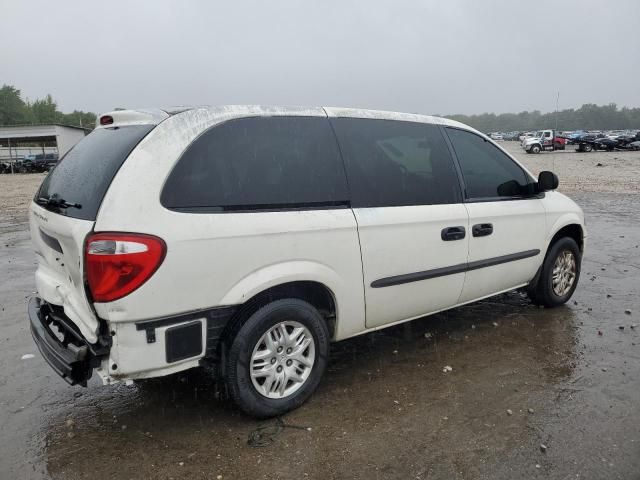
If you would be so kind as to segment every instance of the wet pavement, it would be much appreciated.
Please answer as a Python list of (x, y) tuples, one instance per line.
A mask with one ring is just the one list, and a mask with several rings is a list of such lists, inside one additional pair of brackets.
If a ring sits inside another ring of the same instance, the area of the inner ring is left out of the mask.
[[(93, 378), (87, 389), (67, 386), (45, 363), (31, 340), (25, 314), (26, 298), (32, 293), (35, 264), (24, 222), (0, 224), (0, 422), (0, 479), (27, 478), (254, 478), (471, 479), (551, 478), (640, 479), (640, 194), (572, 194), (586, 211), (589, 236), (580, 284), (570, 304), (551, 310), (534, 307), (520, 293), (513, 293), (333, 345), (329, 369), (318, 391), (303, 407), (282, 418), (284, 422), (298, 428), (277, 428), (276, 421), (260, 422), (240, 414), (203, 370), (126, 386), (103, 387)], [(271, 427), (260, 432), (261, 449), (250, 446), (247, 439), (263, 424)]]

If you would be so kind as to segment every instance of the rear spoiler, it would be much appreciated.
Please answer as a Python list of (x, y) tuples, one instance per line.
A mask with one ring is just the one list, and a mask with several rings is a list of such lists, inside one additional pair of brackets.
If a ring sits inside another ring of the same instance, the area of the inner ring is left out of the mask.
[(186, 111), (191, 109), (191, 107), (174, 107), (165, 109), (143, 109), (137, 110), (129, 109), (117, 110), (101, 114), (96, 121), (96, 128), (107, 128), (130, 125), (156, 125), (168, 118), (172, 115)]

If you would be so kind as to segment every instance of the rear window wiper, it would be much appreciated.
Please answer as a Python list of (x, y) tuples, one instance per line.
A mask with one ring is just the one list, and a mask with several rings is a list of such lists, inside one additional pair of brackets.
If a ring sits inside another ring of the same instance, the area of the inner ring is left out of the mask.
[(78, 203), (74, 203), (66, 201), (65, 199), (61, 198), (59, 194), (54, 193), (48, 197), (39, 197), (35, 202), (39, 204), (45, 206), (49, 206), (61, 208), (72, 208), (81, 209), (82, 205)]

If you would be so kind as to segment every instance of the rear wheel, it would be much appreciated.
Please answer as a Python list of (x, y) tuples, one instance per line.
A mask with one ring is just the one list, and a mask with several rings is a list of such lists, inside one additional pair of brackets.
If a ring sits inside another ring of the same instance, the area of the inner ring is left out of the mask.
[(527, 293), (534, 303), (548, 307), (554, 307), (566, 303), (572, 296), (577, 286), (580, 274), (581, 264), (581, 253), (575, 240), (569, 237), (564, 237), (557, 240), (550, 248), (545, 258), (540, 275), (536, 284), (529, 287)]
[(329, 334), (326, 322), (313, 306), (299, 299), (283, 299), (272, 302), (252, 314), (240, 329), (231, 344), (226, 364), (226, 383), (233, 399), (244, 412), (255, 417), (269, 417), (283, 414), (300, 406), (316, 389), (327, 365), (329, 350)]
[(584, 144), (583, 147), (583, 151), (586, 152), (591, 152), (593, 150), (593, 146), (590, 144)]

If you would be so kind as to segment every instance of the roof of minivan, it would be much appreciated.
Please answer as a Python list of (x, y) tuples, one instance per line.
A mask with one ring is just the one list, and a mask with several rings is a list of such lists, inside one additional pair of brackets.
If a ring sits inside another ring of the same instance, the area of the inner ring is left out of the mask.
[(221, 105), (217, 106), (183, 106), (152, 109), (119, 110), (104, 113), (98, 117), (97, 127), (101, 127), (99, 119), (104, 116), (112, 116), (115, 124), (105, 126), (108, 127), (117, 124), (138, 124), (142, 123), (157, 124), (171, 116), (195, 110), (202, 111), (214, 116), (218, 114), (226, 116), (230, 115), (234, 116), (265, 115), (327, 116), (335, 118), (340, 117), (379, 119), (439, 124), (467, 129), (482, 134), (472, 128), (459, 122), (445, 118), (427, 115), (389, 111), (336, 107), (279, 106), (275, 105)]

